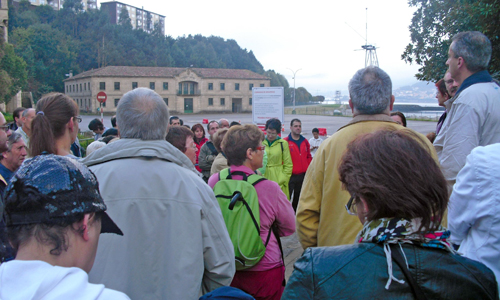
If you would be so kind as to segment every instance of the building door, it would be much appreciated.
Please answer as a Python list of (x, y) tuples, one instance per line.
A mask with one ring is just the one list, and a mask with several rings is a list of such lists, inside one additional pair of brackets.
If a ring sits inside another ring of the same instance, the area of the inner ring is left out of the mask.
[(193, 98), (184, 98), (184, 113), (193, 113)]
[(242, 99), (240, 98), (233, 98), (232, 101), (232, 112), (234, 113), (238, 113), (242, 111)]

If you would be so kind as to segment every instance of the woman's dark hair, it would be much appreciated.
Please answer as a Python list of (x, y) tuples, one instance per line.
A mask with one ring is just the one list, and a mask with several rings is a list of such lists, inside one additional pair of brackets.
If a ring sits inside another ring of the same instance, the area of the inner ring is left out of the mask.
[(56, 140), (64, 134), (65, 130), (65, 125), (74, 117), (78, 116), (79, 112), (77, 104), (73, 99), (62, 93), (51, 93), (43, 97), (37, 102), (36, 109), (37, 114), (36, 115), (32, 122), (32, 135), (30, 139), (30, 156), (36, 156), (45, 151), (49, 154), (56, 154)]
[(229, 129), (227, 128), (222, 128), (218, 130), (217, 130), (215, 134), (213, 135), (212, 140), (214, 146), (218, 152), (221, 152), (221, 144), (224, 137)]
[(435, 85), (437, 88), (439, 93), (448, 99), (452, 98), (451, 97), (448, 93), (447, 89), (446, 88), (446, 84), (444, 80), (445, 79), (440, 79)]
[(421, 217), (421, 226), (419, 230), (435, 230), (439, 226), (448, 203), (448, 193), (446, 181), (438, 165), (431, 155), (431, 150), (417, 134), (408, 130), (387, 129), (360, 136), (349, 144), (338, 169), (343, 187), (352, 195), (356, 196), (355, 203), (359, 202), (361, 197), (368, 205), (367, 220), (396, 217), (409, 220)]
[(263, 133), (257, 126), (253, 125), (243, 125), (241, 126), (234, 126), (229, 128), (222, 141), (221, 147), (228, 161), (228, 165), (242, 166), (247, 158), (246, 155), (247, 149), (252, 148), (250, 149), (255, 150), (260, 144), (264, 137)]
[[(192, 126), (191, 130), (194, 134), (194, 136), (193, 138), (196, 144), (199, 144), (201, 141), (205, 136), (205, 130), (202, 125), (198, 123)], [(202, 138), (199, 139), (197, 138), (195, 133), (197, 129), (199, 129), (203, 131), (203, 135)]]
[(187, 152), (186, 151), (186, 141), (189, 136), (193, 138), (194, 140), (194, 133), (190, 130), (187, 128), (183, 126), (170, 126), (166, 137), (166, 140), (171, 144), (178, 149), (183, 153)]
[(265, 127), (265, 130), (270, 129), (274, 129), (278, 134), (281, 130), (282, 125), (279, 119), (274, 118), (272, 119), (267, 120)]
[(241, 125), (240, 123), (236, 121), (232, 121), (230, 124), (230, 127)]
[[(7, 238), (16, 252), (23, 244), (28, 242), (31, 238), (35, 238), (39, 244), (52, 245), (54, 248), (50, 250), (50, 254), (55, 255), (59, 255), (69, 247), (68, 243), (67, 234), (67, 230), (74, 230), (83, 235), (84, 228), (74, 228), (73, 224), (81, 221), (84, 217), (84, 213), (69, 216), (66, 218), (60, 218), (54, 219), (50, 222), (41, 223), (35, 224), (10, 226), (6, 228), (7, 234)], [(98, 212), (90, 219), (94, 222), (100, 220), (105, 212)]]
[(401, 112), (397, 111), (395, 112), (391, 112), (390, 116), (399, 116), (401, 119), (404, 127), (407, 127), (407, 123), (405, 115)]
[(102, 130), (104, 129), (104, 125), (103, 124), (99, 119), (95, 118), (96, 119), (91, 120), (88, 126), (88, 128), (92, 131), (98, 130)]

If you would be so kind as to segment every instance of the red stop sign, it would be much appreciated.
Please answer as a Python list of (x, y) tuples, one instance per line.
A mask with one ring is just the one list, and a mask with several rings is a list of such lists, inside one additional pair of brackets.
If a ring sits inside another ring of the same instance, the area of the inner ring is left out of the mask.
[(105, 92), (102, 91), (98, 93), (97, 96), (97, 101), (101, 103), (102, 103), (106, 102), (107, 98), (107, 96)]

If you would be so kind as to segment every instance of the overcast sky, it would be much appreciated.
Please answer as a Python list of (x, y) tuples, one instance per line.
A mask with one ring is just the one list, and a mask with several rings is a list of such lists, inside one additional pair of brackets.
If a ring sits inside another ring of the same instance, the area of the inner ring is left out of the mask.
[(366, 33), (366, 8), (368, 8), (368, 43), (376, 45), (379, 64), (392, 78), (394, 88), (415, 83), (415, 74), (420, 66), (407, 64), (401, 60), (401, 55), (410, 40), (409, 27), (414, 9), (409, 7), (406, 0), (385, 0), (323, 1), (311, 0), (307, 1), (257, 0), (245, 2), (225, 0), (160, 1), (156, 0), (122, 0), (121, 2), (148, 10), (165, 16), (165, 34), (174, 37), (200, 34), (204, 36), (217, 36), (227, 39), (234, 39), (241, 47), (252, 51), (263, 66), (265, 70), (272, 69), (284, 75), (293, 87), (292, 70), (302, 69), (296, 74), (296, 87), (304, 87), (313, 95), (333, 96), (335, 90), (341, 90), (345, 95), (349, 80), (357, 70), (364, 67), (365, 51), (355, 51), (365, 44), (364, 37)]

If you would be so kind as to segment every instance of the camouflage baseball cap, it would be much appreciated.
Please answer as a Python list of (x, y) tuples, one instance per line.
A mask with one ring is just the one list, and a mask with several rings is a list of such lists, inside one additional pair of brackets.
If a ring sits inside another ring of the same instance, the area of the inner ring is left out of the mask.
[(41, 223), (50, 224), (78, 214), (82, 214), (103, 212), (101, 223), (101, 233), (112, 233), (123, 235), (120, 229), (105, 212), (107, 208), (100, 194), (96, 177), (87, 167), (71, 157), (49, 154), (41, 155), (25, 161), (12, 178), (5, 192), (4, 218), (7, 226), (24, 225)]

